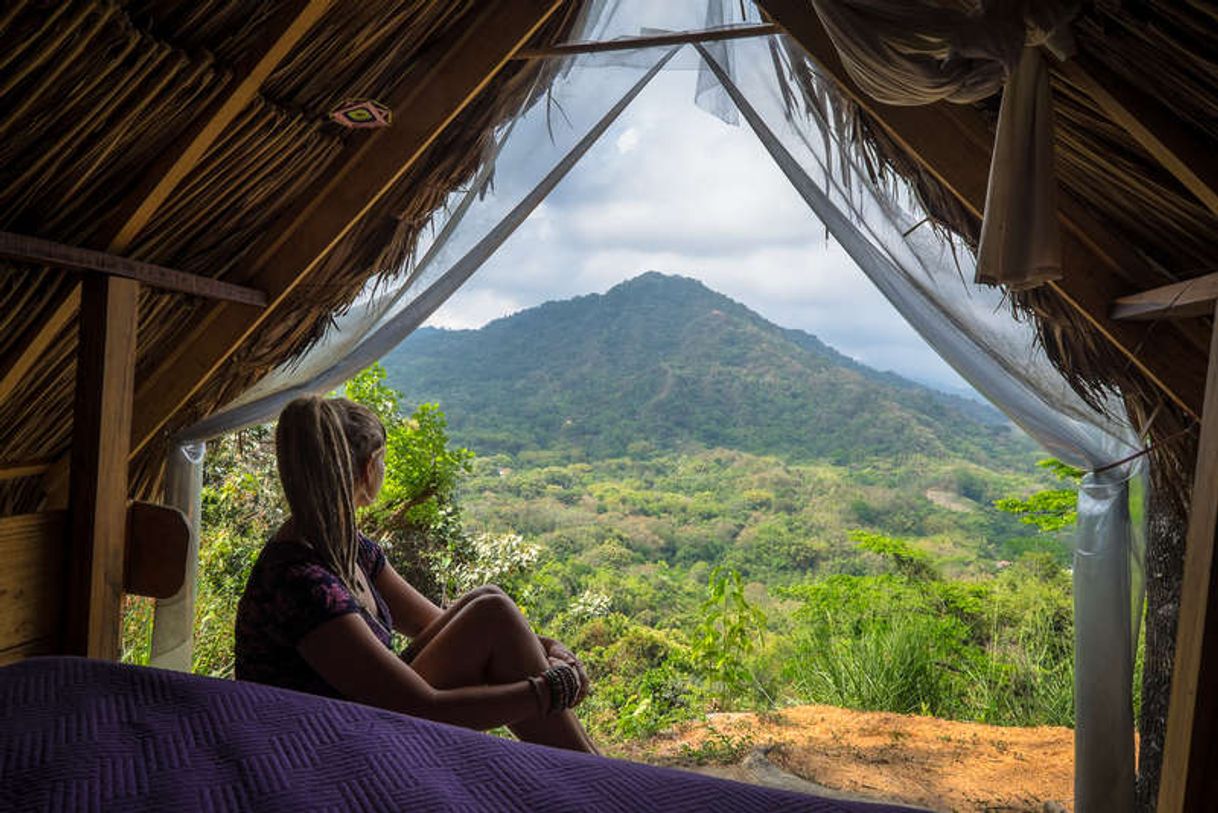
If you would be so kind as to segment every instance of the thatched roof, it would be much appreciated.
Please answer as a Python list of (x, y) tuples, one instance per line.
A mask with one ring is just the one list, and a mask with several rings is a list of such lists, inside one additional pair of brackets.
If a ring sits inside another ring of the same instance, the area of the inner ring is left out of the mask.
[[(292, 13), (303, 3), (208, 0), (186, 4), (144, 0), (73, 0), (50, 4), (29, 1), (6, 4), (0, 20), (0, 229), (104, 251), (114, 236), (114, 213), (137, 195), (164, 156), (189, 134), (194, 117), (231, 91), (244, 62), (279, 16)], [(301, 208), (334, 173), (346, 147), (367, 135), (331, 122), (329, 112), (346, 98), (390, 98), (455, 41), (486, 6), (473, 0), (393, 2), (336, 3), (304, 34), (121, 254), (203, 276), (241, 283), (260, 239)], [(544, 61), (508, 63), (281, 307), (168, 423), (160, 438), (225, 404), (270, 368), (299, 352), (318, 336), (332, 313), (350, 301), (371, 276), (399, 272), (429, 214), (476, 172), (493, 129), (537, 90)], [(14, 390), (0, 401), (0, 464), (61, 459), (70, 447), (77, 325), (71, 317)], [(61, 271), (6, 263), (0, 281), (0, 374), (10, 366), (74, 291), (78, 279)], [(141, 294), (137, 379), (160, 368), (211, 301), (145, 288)], [(0, 481), (0, 515), (36, 508), (42, 496), (42, 475)], [(566, 39), (582, 4), (568, 2), (543, 25), (529, 45), (543, 46)], [(163, 449), (153, 442), (133, 461), (134, 492), (146, 493), (156, 484)]]
[[(0, 229), (103, 250), (112, 242), (117, 217), (191, 127), (194, 118), (233, 90), (245, 59), (280, 17), (303, 4), (215, 0), (184, 5), (153, 0), (78, 0), (50, 5), (27, 0), (7, 5), (0, 23)], [(204, 276), (243, 283), (258, 242), (323, 188), (361, 132), (344, 130), (327, 114), (347, 97), (390, 97), (454, 42), (482, 8), (474, 1), (416, 2), (336, 3), (289, 51), (150, 219), (117, 253)], [(544, 61), (510, 63), (327, 257), (323, 263), (166, 424), (159, 438), (231, 400), (271, 367), (302, 351), (371, 276), (400, 271), (422, 225), (448, 192), (473, 176), (493, 127), (544, 86)], [(1121, 268), (1123, 293), (1209, 272), (1218, 217), (1101, 109), (1067, 69), (1053, 68), (1060, 182), (1070, 200), (1129, 248), (1139, 267)], [(1107, 0), (1090, 5), (1075, 26), (1081, 58), (1159, 102), (1183, 126), (1212, 147), (1218, 132), (1218, 64), (1208, 57), (1214, 15), (1201, 4), (1123, 3)], [(1194, 421), (1057, 293), (1043, 288), (1012, 295), (1017, 306), (1035, 316), (1048, 352), (1084, 396), (1115, 388), (1125, 396), (1137, 421), (1149, 421), (1151, 439), (1172, 438)], [(13, 392), (0, 391), (0, 465), (62, 459), (70, 441), (76, 322), (68, 319)], [(6, 265), (0, 296), (0, 375), (70, 300), (78, 281), (62, 271)], [(892, 171), (912, 181), (936, 223), (975, 244), (979, 217), (871, 116), (842, 97), (854, 135), (878, 171)], [(160, 369), (210, 304), (205, 300), (147, 289), (142, 294), (137, 377)], [(0, 514), (36, 506), (43, 487), (40, 475), (0, 481)], [(1183, 495), (1192, 469), (1188, 443), (1171, 442), (1156, 457)], [(570, 1), (540, 29), (531, 45), (539, 48), (565, 39), (584, 4)], [(145, 493), (156, 483), (161, 450), (155, 442), (135, 461), (135, 491)], [(1186, 364), (1203, 360), (1207, 327), (1163, 326), (1198, 351)], [(995, 97), (971, 110), (992, 125), (999, 103)], [(1145, 352), (1156, 353), (1152, 330)]]
[[(1079, 56), (1070, 66), (1051, 63), (1059, 185), (1077, 211), (1137, 260), (1119, 270), (1088, 268), (1085, 273), (1106, 272), (1123, 295), (1218, 271), (1213, 248), (1218, 242), (1218, 216), (1092, 100), (1089, 88), (1080, 86), (1074, 67), (1081, 62), (1093, 73), (1104, 73), (1164, 108), (1173, 129), (1188, 131), (1188, 138), (1206, 146), (1210, 162), (1218, 145), (1218, 62), (1214, 58), (1213, 38), (1218, 16), (1204, 4), (1128, 3), (1103, 0), (1087, 7), (1074, 26)], [(1018, 312), (1033, 317), (1049, 356), (1083, 397), (1098, 404), (1097, 393), (1115, 391), (1124, 397), (1137, 424), (1147, 426), (1157, 473), (1171, 484), (1183, 517), (1192, 473), (1196, 433), (1186, 431), (1197, 421), (1143, 374), (1094, 325), (1049, 286), (1010, 294)], [(910, 182), (935, 223), (975, 249), (981, 228), (978, 212), (961, 202), (960, 197), (848, 93), (834, 99), (849, 135), (877, 174), (894, 173)], [(1148, 357), (1163, 353), (1157, 342), (1170, 333), (1174, 344), (1197, 352), (1170, 362), (1192, 368), (1203, 381), (1210, 320), (1202, 318), (1155, 325), (1137, 349)], [(993, 97), (965, 112), (986, 122), (991, 138), (1001, 97)], [(806, 75), (803, 86), (823, 93), (824, 83)], [(945, 129), (942, 138), (957, 137)]]

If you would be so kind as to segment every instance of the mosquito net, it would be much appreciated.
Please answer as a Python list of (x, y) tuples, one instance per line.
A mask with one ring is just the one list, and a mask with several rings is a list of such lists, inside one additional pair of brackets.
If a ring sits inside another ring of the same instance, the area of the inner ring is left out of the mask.
[[(792, 82), (796, 71), (812, 70), (798, 45), (777, 34), (704, 43), (562, 56), (556, 79), (497, 132), (481, 173), (437, 211), (412, 260), (392, 280), (372, 283), (307, 355), (272, 372), (233, 404), (182, 433), (169, 465), (174, 498), (197, 517), (199, 442), (245, 426), (270, 421), (292, 397), (329, 391), (391, 350), (431, 316), (526, 220), (650, 81), (662, 70), (699, 71), (694, 104), (725, 122), (751, 129), (809, 208), (808, 229), (824, 229), (927, 343), (977, 390), (1059, 459), (1090, 471), (1080, 489), (1074, 573), (1075, 605), (1076, 809), (1118, 811), (1132, 809), (1134, 774), (1132, 699), (1133, 658), (1140, 616), (1142, 531), (1130, 493), (1139, 494), (1140, 461), (1113, 465), (1136, 452), (1139, 443), (1115, 397), (1100, 414), (1077, 397), (1036, 344), (1034, 327), (1015, 318), (1000, 289), (974, 284), (975, 260), (968, 250), (929, 226), (912, 193), (894, 178), (878, 183), (858, 166), (856, 153), (838, 125), (829, 86)], [(588, 4), (577, 39), (590, 41), (761, 23), (757, 9), (734, 0), (600, 0)], [(188, 663), (191, 594), (157, 607), (154, 662), (183, 669)]]

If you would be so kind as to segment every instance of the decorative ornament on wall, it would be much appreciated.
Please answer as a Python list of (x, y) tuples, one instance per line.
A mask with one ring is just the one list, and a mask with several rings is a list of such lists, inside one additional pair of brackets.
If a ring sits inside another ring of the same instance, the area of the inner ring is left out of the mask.
[(387, 127), (391, 121), (391, 111), (387, 106), (371, 99), (349, 99), (344, 101), (332, 110), (329, 115), (332, 120), (345, 127), (354, 129)]

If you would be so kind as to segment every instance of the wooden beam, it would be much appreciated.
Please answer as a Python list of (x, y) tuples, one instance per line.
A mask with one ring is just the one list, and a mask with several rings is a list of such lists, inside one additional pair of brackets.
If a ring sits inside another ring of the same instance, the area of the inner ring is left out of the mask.
[[(1175, 403), (1194, 416), (1200, 415), (1205, 386), (1203, 353), (1171, 325), (1157, 325), (1151, 337), (1149, 325), (1113, 320), (1109, 313), (1112, 300), (1127, 292), (1121, 281), (1130, 273), (1125, 263), (1133, 261), (1134, 252), (1112, 233), (1082, 227), (1087, 221), (1072, 216), (1080, 206), (1063, 190), (1061, 204), (1064, 278), (1048, 285)], [(922, 106), (898, 107), (877, 103), (864, 93), (848, 75), (824, 27), (805, 0), (759, 0), (759, 5), (798, 42), (823, 71), (892, 138), (978, 218), (983, 213), (993, 138), (976, 109), (944, 103)]]
[(522, 49), (512, 59), (527, 60), (583, 54), (608, 52), (694, 43), (698, 43), (767, 36), (781, 33), (781, 29), (771, 24), (761, 24), (697, 31), (692, 31), (650, 36), (623, 37), (607, 41), (566, 43), (539, 49)]
[(128, 450), (134, 382), (139, 283), (115, 277), (91, 277), (83, 282), (70, 478), (67, 559), (67, 612), (64, 638), (65, 652), (116, 661), (120, 654), (121, 610), (126, 540)]
[(1191, 131), (1187, 123), (1167, 109), (1161, 102), (1124, 81), (1082, 53), (1073, 58), (1055, 65), (1054, 70), (1088, 95), (1111, 120), (1122, 128), (1214, 214), (1218, 216), (1218, 163), (1213, 159), (1214, 148)]
[(316, 192), (304, 195), (301, 208), (255, 253), (247, 279), (268, 294), (269, 306), (262, 310), (221, 302), (204, 315), (166, 361), (142, 382), (136, 396), (136, 419), (130, 451), (136, 455), (200, 389), (243, 342), (267, 320), (275, 316), (290, 294), (320, 266), (324, 258), (423, 155), (446, 126), (469, 105), (508, 61), (562, 4), (562, 0), (501, 0), (495, 3), (479, 4), (473, 20), (424, 72), (410, 77), (388, 102), (395, 113), (391, 127), (352, 135), (352, 146), (341, 155)]
[(54, 461), (48, 459), (9, 463), (0, 463), (0, 481), (16, 479), (41, 475), (47, 472), (51, 467)]
[[(237, 66), (228, 91), (198, 114), (172, 148), (144, 174), (143, 179), (114, 209), (114, 213), (101, 230), (109, 253), (123, 254), (163, 203), (242, 110), (255, 98), (261, 86), (291, 50), (333, 4), (333, 0), (292, 0), (265, 26), (259, 47), (250, 48), (250, 58)], [(4, 402), (43, 354), (80, 307), (80, 287), (75, 285), (59, 304), (27, 346), (0, 374), (0, 403)]]
[(65, 517), (62, 511), (0, 518), (0, 580), (0, 663), (26, 654), (33, 643), (45, 642), (44, 651), (53, 651), (58, 634), (65, 594), (62, 581)]
[(1213, 331), (1207, 385), (1193, 485), (1183, 571), (1172, 682), (1158, 802), (1158, 813), (1199, 813), (1211, 810), (1218, 793), (1218, 778), (1213, 771), (1218, 761), (1218, 572), (1215, 568), (1215, 547), (1218, 534), (1218, 330)]
[(1116, 319), (1143, 320), (1194, 317), (1210, 315), (1213, 309), (1213, 301), (1218, 298), (1218, 272), (1119, 298), (1113, 302), (1112, 317)]
[(56, 637), (48, 636), (19, 644), (12, 647), (0, 648), (0, 666), (5, 666), (32, 657), (56, 654)]
[(45, 356), (55, 339), (60, 335), (79, 308), (80, 298), (80, 285), (73, 285), (70, 291), (58, 304), (53, 312), (40, 326), (21, 351), (0, 374), (0, 403), (6, 401), (37, 362)]
[(209, 298), (260, 306), (266, 305), (266, 294), (254, 289), (210, 278), (106, 253), (62, 244), (38, 238), (0, 231), (0, 257), (52, 267), (100, 273), (132, 279), (149, 286)]

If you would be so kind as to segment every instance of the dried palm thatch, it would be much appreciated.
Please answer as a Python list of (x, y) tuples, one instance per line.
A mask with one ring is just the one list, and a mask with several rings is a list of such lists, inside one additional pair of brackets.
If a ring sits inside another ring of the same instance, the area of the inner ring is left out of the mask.
[[(67, 0), (61, 3), (14, 0), (0, 14), (0, 229), (105, 250), (109, 215), (137, 186), (156, 158), (179, 140), (194, 115), (227, 92), (237, 79), (235, 67), (289, 3), (213, 0), (185, 4), (160, 0)], [(297, 44), (124, 252), (127, 256), (205, 276), (243, 283), (252, 247), (324, 181), (355, 134), (330, 121), (328, 112), (348, 97), (384, 98), (419, 75), (479, 13), (477, 0), (387, 2), (337, 3)], [(478, 170), (494, 129), (545, 86), (547, 62), (511, 62), (441, 135), (261, 330), (256, 331), (167, 428), (177, 428), (217, 409), (274, 366), (303, 351), (320, 335), (332, 313), (350, 303), (370, 277), (399, 273), (431, 211)], [(70, 445), (76, 349), (76, 321), (71, 318), (11, 395), (0, 401), (0, 463), (60, 458)], [(6, 264), (0, 277), (0, 370), (6, 369), (75, 289), (76, 280), (60, 271)], [(137, 381), (160, 367), (209, 302), (147, 289), (141, 292)], [(35, 509), (43, 496), (39, 477), (0, 481), (0, 515)], [(157, 489), (163, 451), (154, 443), (133, 461), (133, 494), (146, 497)], [(532, 43), (541, 47), (566, 39), (583, 6), (572, 1), (549, 19)]]

